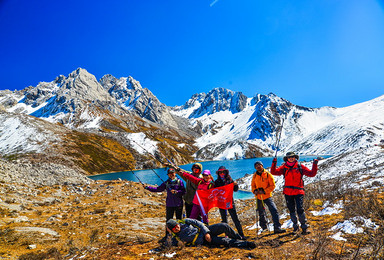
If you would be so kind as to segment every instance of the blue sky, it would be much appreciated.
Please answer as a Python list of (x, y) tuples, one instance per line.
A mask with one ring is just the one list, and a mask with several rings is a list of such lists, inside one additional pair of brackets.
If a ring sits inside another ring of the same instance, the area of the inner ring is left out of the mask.
[(99, 78), (108, 73), (118, 77), (132, 76), (152, 92), (164, 103), (170, 106), (181, 105), (195, 93), (206, 92), (217, 86), (243, 92), (248, 97), (272, 92), (298, 105), (310, 107), (330, 106), (341, 107), (369, 100), (384, 94), (384, 0), (323, 0), (319, 1), (257, 0), (182, 0), (178, 1), (138, 0), (113, 1), (81, 0), (52, 1), (0, 0), (0, 89), (23, 89), (31, 85), (35, 86), (41, 81), (51, 81), (61, 74), (66, 76), (80, 66)]

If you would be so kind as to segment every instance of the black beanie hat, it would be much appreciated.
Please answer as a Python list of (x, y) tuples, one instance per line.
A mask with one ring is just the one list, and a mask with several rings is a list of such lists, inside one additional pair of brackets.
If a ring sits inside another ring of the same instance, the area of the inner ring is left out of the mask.
[(171, 230), (177, 225), (178, 225), (177, 221), (173, 219), (169, 219), (166, 224), (169, 229)]

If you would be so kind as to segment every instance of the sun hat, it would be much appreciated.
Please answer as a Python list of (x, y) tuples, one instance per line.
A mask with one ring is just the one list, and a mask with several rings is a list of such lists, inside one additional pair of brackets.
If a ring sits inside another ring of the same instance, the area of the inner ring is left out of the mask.
[(287, 162), (289, 157), (295, 157), (298, 161), (299, 157), (295, 152), (288, 152), (284, 158), (282, 159), (286, 162)]

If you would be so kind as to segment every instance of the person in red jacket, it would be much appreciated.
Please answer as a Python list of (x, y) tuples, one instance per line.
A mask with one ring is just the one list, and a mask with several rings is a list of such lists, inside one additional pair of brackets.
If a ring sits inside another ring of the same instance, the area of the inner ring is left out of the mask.
[(283, 192), (285, 196), (287, 207), (289, 211), (291, 220), (293, 223), (293, 228), (295, 232), (298, 230), (298, 218), (301, 225), (302, 230), (302, 234), (309, 234), (308, 227), (303, 205), (304, 195), (304, 186), (303, 175), (310, 177), (314, 177), (317, 172), (317, 166), (318, 160), (316, 159), (313, 161), (312, 170), (310, 170), (306, 167), (298, 162), (299, 156), (293, 152), (288, 152), (284, 158), (285, 163), (283, 165), (276, 169), (277, 159), (276, 157), (273, 159), (271, 169), (271, 174), (279, 176), (283, 175), (285, 179), (285, 183), (284, 187)]

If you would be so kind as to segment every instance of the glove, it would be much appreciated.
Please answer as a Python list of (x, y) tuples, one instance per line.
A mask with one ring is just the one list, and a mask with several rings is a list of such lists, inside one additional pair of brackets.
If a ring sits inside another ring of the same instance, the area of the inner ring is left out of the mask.
[(259, 192), (256, 188), (256, 191), (255, 189), (253, 193), (256, 195), (260, 194), (259, 193)]
[(266, 194), (263, 188), (259, 188), (259, 194)]
[(318, 159), (314, 159), (313, 161), (314, 162), (312, 163), (317, 165), (318, 163)]
[(277, 163), (277, 159), (278, 158), (274, 157), (272, 163)]

